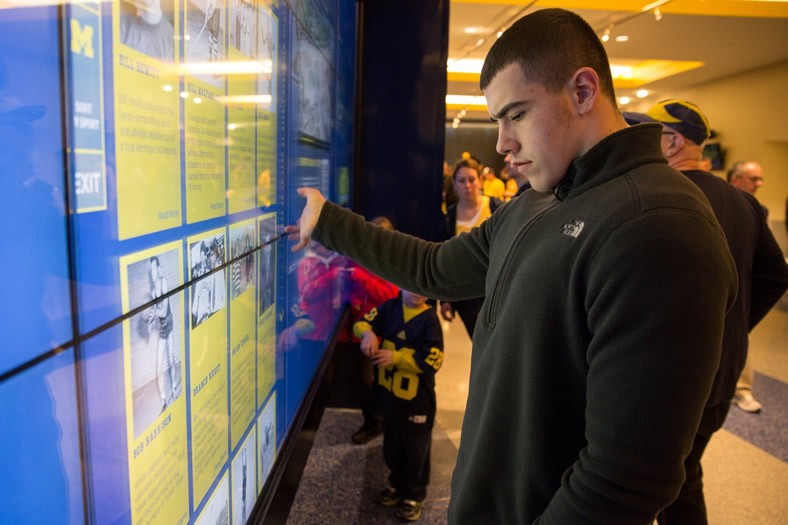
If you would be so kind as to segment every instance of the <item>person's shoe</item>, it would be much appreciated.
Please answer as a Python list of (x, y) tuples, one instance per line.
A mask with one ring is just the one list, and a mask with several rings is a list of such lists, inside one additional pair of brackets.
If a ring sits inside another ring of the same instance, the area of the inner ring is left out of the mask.
[(362, 427), (352, 435), (351, 439), (354, 444), (360, 445), (365, 444), (381, 434), (382, 430), (380, 423), (375, 423), (371, 425), (366, 425)]
[(383, 506), (390, 507), (394, 506), (400, 503), (400, 498), (398, 492), (393, 488), (390, 487), (385, 489), (377, 496), (376, 501), (379, 504)]
[(762, 404), (754, 398), (752, 394), (748, 392), (744, 392), (742, 393), (737, 393), (734, 398), (734, 403), (742, 410), (751, 413), (756, 413), (760, 412), (762, 408)]
[(418, 502), (414, 500), (404, 499), (395, 516), (400, 520), (407, 522), (413, 522), (419, 520), (421, 515), (423, 502)]

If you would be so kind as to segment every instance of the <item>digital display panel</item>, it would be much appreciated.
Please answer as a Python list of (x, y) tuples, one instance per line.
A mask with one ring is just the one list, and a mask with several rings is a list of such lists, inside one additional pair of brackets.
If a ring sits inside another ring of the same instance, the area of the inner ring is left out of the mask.
[[(317, 187), (336, 202), (349, 202), (353, 128), (355, 2), (340, 0), (112, 0), (27, 8), (7, 6), (0, 10), (0, 139), (13, 147), (0, 149), (3, 238), (20, 249), (3, 263), (2, 283), (10, 346), (0, 357), (0, 413), (4, 422), (24, 414), (25, 423), (19, 430), (3, 425), (4, 446), (20, 436), (27, 441), (24, 454), (3, 453), (11, 475), (25, 480), (27, 464), (40, 451), (52, 498), (46, 505), (35, 504), (43, 494), (20, 495), (20, 503), (62, 523), (246, 523), (269, 478), (345, 307), (344, 259), (316, 245), (295, 253), (281, 233), (284, 225), (295, 223), (305, 202), (295, 191), (300, 186)], [(34, 394), (47, 406), (39, 411), (26, 410), (24, 394)], [(14, 505), (2, 505), (0, 522), (17, 516)]]

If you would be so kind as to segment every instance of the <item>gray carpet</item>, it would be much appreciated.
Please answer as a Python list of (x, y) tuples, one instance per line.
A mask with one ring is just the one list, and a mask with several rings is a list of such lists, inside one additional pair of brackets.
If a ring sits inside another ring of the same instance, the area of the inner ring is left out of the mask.
[(732, 405), (723, 428), (738, 436), (783, 461), (788, 463), (788, 385), (774, 378), (755, 372), (753, 384), (753, 394), (764, 406), (763, 410), (759, 413), (754, 414), (745, 412)]
[[(362, 423), (360, 410), (328, 408), (324, 413), (287, 521), (289, 525), (333, 524), (356, 524), (371, 525), (400, 523), (394, 515), (396, 508), (386, 508), (375, 504), (374, 499), (381, 490), (387, 486), (387, 472), (382, 455), (382, 436), (364, 445), (351, 444), (350, 437)], [(451, 474), (456, 461), (457, 450), (441, 427), (436, 424), (433, 433), (433, 445), (431, 455), (431, 483), (419, 523), (430, 524), (446, 524)]]

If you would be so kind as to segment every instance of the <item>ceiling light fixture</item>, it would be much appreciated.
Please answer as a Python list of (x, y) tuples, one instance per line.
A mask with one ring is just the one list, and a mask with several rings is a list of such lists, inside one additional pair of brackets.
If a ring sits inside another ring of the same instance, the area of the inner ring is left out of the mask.
[(629, 36), (627, 35), (620, 35), (615, 37), (615, 41), (621, 43), (626, 42), (629, 40)]
[(654, 10), (654, 16), (656, 21), (660, 21), (662, 18), (662, 14), (659, 8), (655, 9)]
[(672, 1), (673, 0), (657, 0), (641, 8), (641, 12), (647, 12), (653, 9), (659, 8), (660, 7)]
[(601, 38), (602, 42), (606, 42), (610, 39), (610, 35), (612, 26), (608, 26), (605, 30)]
[(649, 91), (646, 89), (639, 89), (638, 91), (637, 89), (636, 96), (639, 98), (644, 98), (648, 96), (649, 95)]
[[(487, 34), (489, 38), (494, 33), (498, 35), (498, 37), (513, 23), (518, 19), (538, 1), (536, 0), (532, 0), (500, 26), (493, 31), (489, 31)], [(478, 38), (475, 42), (464, 45), (460, 50), (460, 56), (456, 59), (464, 59), (476, 51), (486, 43), (487, 38)]]

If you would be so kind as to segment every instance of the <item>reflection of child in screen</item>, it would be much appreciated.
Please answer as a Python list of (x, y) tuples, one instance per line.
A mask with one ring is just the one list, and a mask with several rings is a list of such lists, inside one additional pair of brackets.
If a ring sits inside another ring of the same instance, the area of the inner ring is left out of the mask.
[(168, 19), (163, 15), (161, 7), (161, 0), (130, 0), (127, 5), (122, 5), (120, 24), (120, 37), (121, 43), (149, 56), (168, 61), (174, 61), (174, 28)]
[[(157, 356), (157, 379), (161, 403), (162, 412), (176, 399), (180, 392), (179, 375), (176, 369), (173, 324), (173, 316), (170, 306), (169, 298), (165, 297), (155, 303), (153, 308), (150, 312), (151, 323), (158, 329)], [(160, 263), (157, 257), (153, 256), (149, 261), (152, 299), (156, 299), (167, 293), (168, 288), (167, 279), (160, 275)]]

